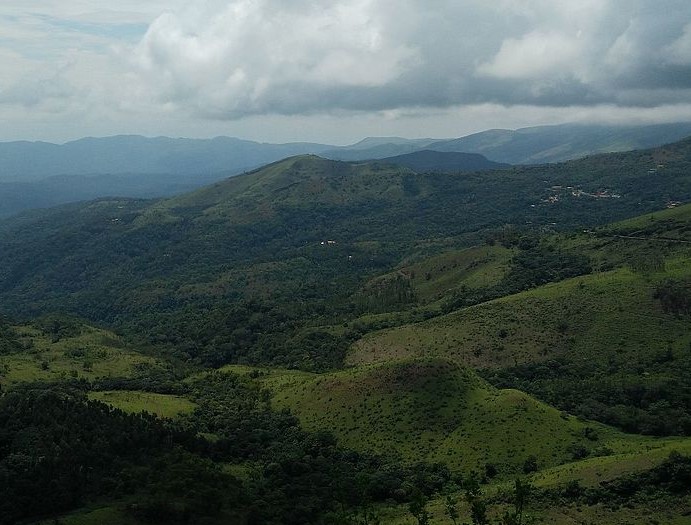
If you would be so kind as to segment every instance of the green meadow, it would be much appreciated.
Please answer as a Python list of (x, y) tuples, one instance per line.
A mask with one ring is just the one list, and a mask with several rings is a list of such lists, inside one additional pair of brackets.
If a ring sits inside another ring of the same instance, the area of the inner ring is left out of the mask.
[(112, 332), (80, 323), (78, 332), (55, 340), (53, 336), (32, 325), (15, 326), (14, 329), (22, 346), (20, 350), (5, 354), (0, 354), (0, 385), (5, 387), (23, 382), (46, 381), (57, 381), (67, 379), (87, 379), (129, 377), (139, 370), (157, 366), (163, 363), (160, 359), (142, 354), (129, 347)]
[(127, 412), (133, 413), (148, 412), (163, 418), (174, 418), (180, 415), (190, 413), (193, 411), (196, 405), (192, 402), (180, 396), (153, 393), (137, 391), (97, 391), (89, 393), (89, 399), (100, 401), (109, 405)]

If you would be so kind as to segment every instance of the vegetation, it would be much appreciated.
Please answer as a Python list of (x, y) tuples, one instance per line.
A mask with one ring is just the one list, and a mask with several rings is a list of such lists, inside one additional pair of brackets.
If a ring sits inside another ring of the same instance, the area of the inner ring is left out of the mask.
[[(356, 294), (366, 280), (388, 271), (405, 257), (432, 255), (446, 248), (474, 245), (492, 231), (510, 224), (522, 226), (528, 221), (537, 229), (591, 226), (661, 208), (670, 200), (691, 199), (691, 184), (686, 176), (691, 143), (687, 141), (661, 149), (588, 158), (559, 165), (472, 174), (417, 174), (407, 169), (367, 163), (348, 164), (311, 157), (295, 157), (176, 198), (161, 201), (107, 200), (35, 212), (0, 225), (0, 295), (3, 312), (14, 316), (63, 311), (115, 327), (133, 339), (146, 335), (148, 342), (200, 363), (216, 366), (226, 362), (266, 363), (319, 370), (339, 367), (348, 339), (332, 342), (332, 355), (302, 355), (296, 348), (314, 325), (339, 324), (362, 312), (363, 304)], [(562, 262), (572, 271), (583, 272), (588, 262), (556, 259), (551, 278), (567, 275), (558, 271)], [(263, 325), (261, 338), (246, 325), (255, 321)], [(550, 275), (530, 277), (524, 285), (539, 284)], [(603, 191), (621, 198), (589, 197)], [(584, 193), (573, 197), (567, 187), (577, 188)]]
[[(655, 150), (591, 158), (565, 164), (477, 174), (424, 174), (376, 163), (341, 163), (307, 156), (288, 159), (187, 195), (160, 201), (104, 200), (29, 214), (0, 224), (0, 309), (8, 316), (0, 321), (0, 458), (0, 523), (62, 520), (66, 523), (238, 523), (242, 524), (465, 523), (520, 524), (535, 520), (558, 523), (581, 506), (590, 521), (633, 520), (633, 510), (663, 515), (649, 493), (670, 502), (663, 514), (670, 523), (682, 518), (691, 434), (689, 295), (691, 248), (691, 207), (667, 202), (689, 199), (690, 141)], [(619, 506), (604, 509), (607, 498)]]

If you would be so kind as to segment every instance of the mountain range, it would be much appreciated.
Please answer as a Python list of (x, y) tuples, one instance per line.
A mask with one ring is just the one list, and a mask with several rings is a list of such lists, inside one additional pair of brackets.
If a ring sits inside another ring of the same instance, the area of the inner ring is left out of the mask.
[[(593, 155), (560, 163), (505, 166), (475, 154), (422, 150), (377, 160), (342, 161), (300, 153), (165, 199), (110, 197), (21, 212), (0, 222), (0, 494), (0, 523), (139, 525), (158, 523), (254, 524), (451, 523), (686, 523), (691, 502), (691, 356), (691, 137), (661, 147)], [(392, 144), (406, 146), (404, 139), (371, 139), (357, 146), (363, 152)]]
[[(8, 216), (23, 210), (110, 196), (146, 198), (170, 196), (294, 155), (315, 154), (335, 160), (359, 161), (376, 159), (402, 163), (418, 171), (470, 171), (501, 167), (495, 164), (532, 164), (558, 162), (597, 153), (623, 151), (658, 146), (691, 135), (691, 123), (646, 126), (598, 126), (568, 125), (535, 127), (516, 130), (491, 130), (456, 139), (408, 139), (393, 137), (368, 138), (349, 146), (336, 146), (312, 143), (270, 144), (224, 137), (206, 140), (197, 139), (149, 138), (138, 136), (121, 136), (105, 138), (87, 138), (60, 145), (41, 142), (16, 142), (0, 143), (0, 216)], [(480, 155), (487, 158), (452, 156), (460, 153)], [(405, 160), (399, 156), (415, 154)]]

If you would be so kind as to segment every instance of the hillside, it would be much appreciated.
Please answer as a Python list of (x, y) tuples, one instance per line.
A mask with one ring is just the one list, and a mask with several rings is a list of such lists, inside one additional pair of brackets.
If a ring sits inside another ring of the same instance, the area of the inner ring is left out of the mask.
[[(691, 257), (691, 206), (687, 205), (577, 235), (553, 238), (551, 251), (560, 246), (588, 254), (600, 271), (484, 302), (420, 323), (394, 328), (366, 336), (354, 345), (345, 362), (352, 365), (396, 360), (420, 356), (449, 358), (464, 365), (483, 370), (483, 375), (499, 386), (520, 388), (564, 409), (614, 424), (631, 431), (659, 434), (691, 432), (691, 402), (684, 387), (691, 365), (688, 354), (691, 337), (688, 327), (688, 291), (691, 278), (688, 262)], [(518, 275), (514, 267), (506, 276)]]
[(655, 147), (682, 139), (691, 135), (691, 123), (680, 123), (650, 126), (601, 126), (570, 124), (524, 128), (515, 130), (491, 130), (448, 141), (439, 141), (430, 145), (435, 151), (479, 153), (494, 161), (512, 164), (538, 164), (560, 162), (596, 154), (627, 151)]
[(0, 321), (0, 388), (7, 390), (23, 383), (32, 383), (88, 380), (109, 382), (168, 373), (171, 364), (159, 357), (145, 354), (130, 346), (114, 333), (91, 326), (74, 319), (57, 316), (49, 316), (28, 324), (12, 326)]
[[(638, 518), (653, 515), (682, 524), (687, 512), (691, 417), (689, 391), (691, 212), (688, 172), (691, 144), (686, 141), (656, 150), (594, 157), (559, 165), (478, 173), (426, 174), (381, 163), (343, 163), (312, 156), (293, 157), (184, 195), (158, 201), (111, 199), (28, 213), (0, 223), (0, 305), (13, 320), (0, 320), (0, 462), (1, 524), (50, 518), (69, 524), (232, 523), (278, 524), (379, 522), (391, 525), (410, 522), (412, 509), (421, 504), (439, 522), (446, 520), (447, 494), (456, 501), (460, 519), (466, 521), (483, 504), (495, 520), (512, 509), (515, 477), (533, 485), (528, 511), (546, 524), (575, 521), (648, 523)], [(62, 315), (26, 317), (59, 310), (81, 314), (91, 322)]]
[(276, 408), (289, 408), (310, 430), (329, 430), (347, 447), (365, 452), (400, 456), (405, 461), (443, 462), (456, 470), (483, 470), (486, 463), (494, 464), (503, 475), (520, 472), (527, 458), (534, 456), (542, 469), (573, 460), (573, 451), (582, 447), (590, 448), (609, 445), (623, 437), (598, 426), (598, 431), (603, 434), (596, 444), (586, 438), (587, 423), (568, 417), (564, 418), (558, 410), (547, 406), (518, 391), (494, 389), (478, 378), (473, 372), (445, 359), (421, 359), (409, 361), (397, 361), (318, 376), (291, 375), (270, 377), (264, 381), (274, 393), (273, 403)]
[[(168, 345), (181, 355), (216, 364), (232, 361), (275, 362), (288, 367), (337, 367), (353, 333), (334, 334), (328, 350), (300, 350), (307, 340), (317, 339), (320, 325), (342, 323), (358, 311), (357, 293), (367, 281), (392, 269), (407, 258), (433, 255), (452, 248), (478, 244), (487, 235), (508, 225), (537, 230), (589, 227), (664, 207), (670, 200), (691, 201), (691, 181), (688, 176), (691, 142), (685, 141), (654, 150), (598, 156), (559, 165), (467, 174), (421, 174), (402, 168), (373, 163), (344, 163), (311, 156), (293, 157), (179, 197), (157, 201), (110, 199), (28, 213), (0, 223), (0, 297), (4, 314), (31, 315), (60, 310), (119, 327), (133, 336), (144, 333), (150, 343)], [(250, 321), (266, 328), (265, 334), (236, 330)]]
[(390, 157), (382, 158), (381, 162), (407, 167), (417, 172), (437, 172), (441, 171), (450, 172), (467, 172), (509, 168), (509, 164), (503, 164), (490, 161), (485, 157), (479, 154), (452, 152), (440, 152), (429, 150), (423, 150), (411, 153)]

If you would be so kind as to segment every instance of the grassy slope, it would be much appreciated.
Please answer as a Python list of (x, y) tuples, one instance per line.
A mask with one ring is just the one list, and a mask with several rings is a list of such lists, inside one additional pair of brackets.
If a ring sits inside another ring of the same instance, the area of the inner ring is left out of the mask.
[(349, 364), (362, 364), (416, 356), (447, 356), (471, 367), (501, 367), (544, 360), (557, 355), (567, 355), (577, 359), (618, 360), (636, 358), (644, 362), (643, 356), (663, 350), (669, 345), (676, 354), (685, 353), (691, 340), (687, 321), (663, 312), (652, 296), (652, 287), (656, 281), (669, 276), (691, 275), (691, 269), (683, 258), (668, 262), (666, 273), (650, 276), (641, 275), (624, 268), (604, 273), (576, 278), (485, 303), (421, 323), (387, 330), (369, 335), (355, 344), (347, 359)]
[[(669, 442), (625, 435), (598, 424), (587, 423), (563, 414), (519, 391), (495, 389), (483, 382), (471, 371), (444, 359), (423, 359), (367, 366), (328, 374), (317, 375), (300, 372), (271, 372), (261, 380), (274, 394), (273, 403), (276, 408), (288, 408), (296, 414), (307, 429), (330, 429), (344, 446), (367, 452), (399, 455), (406, 463), (424, 460), (444, 463), (457, 470), (484, 469), (485, 463), (495, 463), (503, 473), (519, 472), (528, 456), (536, 456), (540, 469), (571, 461), (571, 447), (581, 445), (591, 450), (606, 447), (617, 453), (633, 453), (644, 449), (665, 446)], [(588, 426), (598, 430), (598, 439), (590, 442), (584, 435)]]
[(40, 330), (32, 326), (20, 326), (14, 327), (25, 349), (5, 355), (0, 355), (0, 384), (4, 387), (21, 382), (40, 381), (52, 381), (76, 377), (90, 380), (103, 377), (130, 377), (138, 366), (153, 366), (160, 364), (159, 360), (136, 352), (124, 346), (118, 337), (111, 332), (82, 324), (80, 335), (63, 338), (56, 342), (51, 342), (51, 338)]
[(497, 284), (506, 273), (508, 263), (513, 252), (509, 249), (498, 245), (494, 246), (481, 246), (448, 252), (413, 263), (405, 263), (395, 271), (373, 279), (365, 285), (365, 290), (379, 286), (387, 281), (400, 276), (409, 281), (417, 301), (424, 304), (438, 299), (462, 286), (470, 288), (484, 288)]
[(145, 411), (159, 416), (165, 418), (174, 418), (182, 414), (191, 413), (196, 406), (194, 403), (180, 396), (137, 391), (101, 391), (89, 393), (89, 398), (93, 400), (98, 400), (126, 412), (137, 413)]
[[(691, 343), (688, 321), (664, 312), (653, 296), (655, 286), (664, 279), (691, 278), (691, 204), (635, 218), (581, 234), (554, 238), (553, 244), (572, 251), (580, 251), (591, 256), (595, 267), (607, 270), (545, 286), (464, 309), (425, 322), (387, 330), (367, 336), (355, 344), (348, 358), (350, 364), (371, 363), (406, 357), (427, 355), (448, 356), (473, 367), (499, 367), (544, 360), (557, 355), (563, 355), (574, 359), (608, 361), (637, 360), (643, 367), (654, 354), (671, 347), (674, 356), (684, 355)], [(644, 269), (650, 259), (665, 261), (661, 268)], [(437, 279), (453, 279), (454, 273), (448, 270)]]

